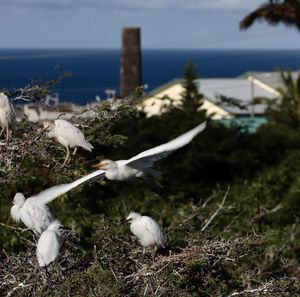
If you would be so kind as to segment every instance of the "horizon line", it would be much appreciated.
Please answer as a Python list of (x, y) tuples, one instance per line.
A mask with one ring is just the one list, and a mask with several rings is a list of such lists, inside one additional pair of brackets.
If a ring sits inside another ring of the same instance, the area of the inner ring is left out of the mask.
[[(205, 51), (209, 50), (218, 51), (230, 51), (234, 50), (245, 51), (299, 51), (300, 49), (294, 48), (275, 48), (277, 49), (271, 48), (226, 48), (165, 48), (143, 47), (140, 49), (147, 51), (147, 50), (168, 51)], [(114, 47), (110, 48), (103, 48), (93, 47), (89, 48), (71, 47), (0, 47), (0, 50), (25, 50), (23, 51), (30, 50), (63, 50), (86, 51), (94, 51), (98, 50), (109, 51), (120, 51), (123, 49)]]

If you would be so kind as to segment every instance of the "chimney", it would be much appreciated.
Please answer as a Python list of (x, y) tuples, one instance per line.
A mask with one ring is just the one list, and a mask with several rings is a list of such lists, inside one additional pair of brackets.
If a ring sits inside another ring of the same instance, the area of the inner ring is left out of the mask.
[(136, 88), (142, 84), (141, 75), (141, 56), (140, 33), (140, 28), (131, 27), (127, 27), (122, 29), (122, 47), (121, 58), (120, 81), (120, 95), (123, 97), (129, 96)]

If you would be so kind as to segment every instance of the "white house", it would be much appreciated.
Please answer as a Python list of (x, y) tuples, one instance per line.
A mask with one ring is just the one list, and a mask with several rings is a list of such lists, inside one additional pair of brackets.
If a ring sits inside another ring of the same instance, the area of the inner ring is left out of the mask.
[[(208, 115), (212, 115), (212, 119), (230, 119), (239, 116), (245, 116), (264, 115), (268, 105), (266, 103), (256, 104), (252, 104), (254, 98), (261, 97), (269, 99), (273, 99), (278, 96), (278, 92), (273, 89), (265, 87), (256, 82), (253, 78), (241, 77), (242, 78), (214, 79), (200, 79), (196, 80), (200, 93), (204, 95), (202, 108), (206, 110)], [(184, 91), (182, 79), (176, 79), (151, 92), (148, 96), (142, 103), (141, 107), (146, 113), (148, 117), (155, 115), (159, 115), (168, 110), (171, 104), (178, 106), (181, 104), (182, 96), (183, 91)], [(220, 99), (220, 94), (239, 103), (238, 105), (233, 105), (225, 102)]]

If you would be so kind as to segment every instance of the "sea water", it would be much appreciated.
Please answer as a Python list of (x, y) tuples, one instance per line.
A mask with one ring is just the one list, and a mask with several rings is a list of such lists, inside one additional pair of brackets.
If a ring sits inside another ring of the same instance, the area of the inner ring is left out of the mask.
[[(0, 51), (0, 88), (11, 89), (23, 87), (33, 79), (48, 80), (56, 78), (60, 75), (58, 68), (62, 71), (71, 72), (72, 76), (65, 79), (52, 90), (59, 92), (60, 100), (82, 104), (93, 101), (97, 95), (102, 99), (106, 98), (105, 90), (111, 89), (119, 91), (120, 71), (120, 50), (113, 49), (109, 50), (87, 50), (65, 49), (60, 50), (34, 49), (9, 49)], [(150, 91), (164, 84), (173, 79), (182, 77), (185, 66), (190, 59), (195, 64), (199, 78), (217, 78), (236, 77), (248, 71), (275, 71), (279, 66), (283, 69), (298, 70), (300, 66), (300, 50), (178, 50), (158, 50), (142, 49), (142, 83), (147, 87), (146, 91)]]

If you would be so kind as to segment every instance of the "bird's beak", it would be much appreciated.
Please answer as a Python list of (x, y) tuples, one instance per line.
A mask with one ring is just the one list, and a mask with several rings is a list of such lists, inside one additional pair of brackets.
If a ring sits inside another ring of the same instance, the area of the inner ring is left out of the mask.
[(47, 130), (50, 126), (52, 124), (45, 126), (44, 128), (40, 130), (40, 133), (42, 133)]
[(121, 221), (119, 224), (119, 225), (123, 225), (130, 222), (130, 219), (126, 219), (128, 220)]
[(101, 162), (98, 163), (93, 165), (92, 164), (91, 168), (97, 168), (95, 169), (101, 168), (105, 165)]

